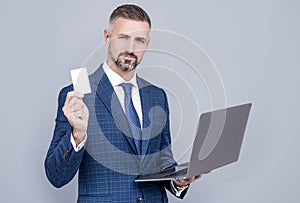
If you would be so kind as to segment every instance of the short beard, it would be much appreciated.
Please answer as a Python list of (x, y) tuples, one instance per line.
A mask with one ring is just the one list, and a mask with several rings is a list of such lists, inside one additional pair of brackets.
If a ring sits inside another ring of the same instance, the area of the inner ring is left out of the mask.
[[(123, 52), (122, 54), (121, 52), (116, 60), (113, 60), (117, 67), (124, 72), (129, 72), (133, 70), (137, 67), (138, 63), (137, 62), (137, 56), (135, 54), (126, 52)], [(130, 56), (135, 58), (135, 63), (134, 61), (131, 65), (130, 62), (132, 61), (128, 60), (125, 60), (123, 64), (121, 60), (120, 61), (120, 57), (124, 55), (130, 55)]]

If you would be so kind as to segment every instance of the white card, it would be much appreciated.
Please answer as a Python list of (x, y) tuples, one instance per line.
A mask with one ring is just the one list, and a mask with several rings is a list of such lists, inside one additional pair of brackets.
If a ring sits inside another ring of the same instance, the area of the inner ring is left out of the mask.
[(86, 94), (91, 93), (91, 89), (89, 80), (87, 70), (87, 68), (85, 67), (77, 69), (75, 69), (70, 71), (73, 85), (75, 91), (79, 92), (83, 94)]

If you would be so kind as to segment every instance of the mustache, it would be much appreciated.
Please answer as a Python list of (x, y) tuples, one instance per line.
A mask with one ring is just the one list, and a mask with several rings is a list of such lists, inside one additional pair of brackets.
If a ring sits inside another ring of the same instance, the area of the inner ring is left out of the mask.
[(129, 56), (136, 59), (137, 61), (137, 56), (133, 53), (127, 52), (123, 52), (119, 54), (118, 57), (118, 58), (122, 56)]

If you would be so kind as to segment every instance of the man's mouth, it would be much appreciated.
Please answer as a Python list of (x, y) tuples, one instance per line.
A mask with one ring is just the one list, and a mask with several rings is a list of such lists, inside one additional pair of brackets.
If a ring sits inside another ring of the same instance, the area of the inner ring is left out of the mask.
[(122, 71), (128, 72), (134, 70), (138, 64), (137, 61), (137, 57), (134, 53), (126, 52), (122, 52), (124, 53), (120, 53), (115, 63)]
[(121, 57), (126, 61), (127, 60), (132, 61), (136, 61), (137, 60), (137, 56), (135, 54), (126, 52), (124, 52), (120, 54), (119, 57)]
[(130, 55), (125, 55), (124, 58), (126, 60), (135, 60), (136, 58)]

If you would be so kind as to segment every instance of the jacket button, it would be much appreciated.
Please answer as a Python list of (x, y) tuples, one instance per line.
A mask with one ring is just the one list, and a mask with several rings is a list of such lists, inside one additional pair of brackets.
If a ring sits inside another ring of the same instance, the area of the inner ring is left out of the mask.
[(64, 152), (64, 156), (65, 160), (67, 160), (69, 156), (69, 150), (67, 150)]
[(137, 200), (137, 203), (142, 203), (142, 198), (140, 196)]

